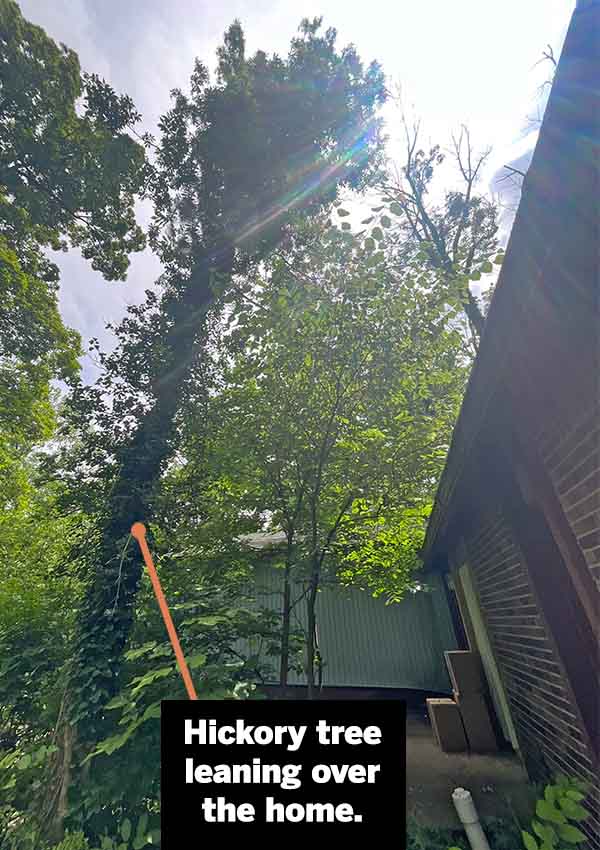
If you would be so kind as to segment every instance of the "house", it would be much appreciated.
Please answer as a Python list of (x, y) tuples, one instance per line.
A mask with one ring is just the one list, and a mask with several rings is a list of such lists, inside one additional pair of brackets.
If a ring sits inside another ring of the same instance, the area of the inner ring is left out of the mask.
[(481, 654), (492, 699), (504, 737), (520, 753), (532, 780), (558, 772), (583, 778), (595, 785), (589, 804), (590, 816), (585, 825), (590, 848), (600, 848), (600, 796), (598, 790), (600, 747), (600, 298), (600, 144), (600, 1), (582, 0), (573, 14), (529, 171), (524, 180), (521, 201), (428, 528), (424, 551), (427, 570), (442, 577), (457, 603), (454, 609), (457, 634), (465, 632), (467, 645)]

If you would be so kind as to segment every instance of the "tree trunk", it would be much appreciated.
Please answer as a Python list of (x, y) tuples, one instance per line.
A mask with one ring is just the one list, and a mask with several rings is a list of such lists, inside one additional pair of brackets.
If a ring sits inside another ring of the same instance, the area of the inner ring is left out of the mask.
[(68, 692), (65, 692), (62, 698), (52, 741), (57, 747), (56, 753), (51, 757), (43, 792), (38, 801), (39, 841), (46, 840), (52, 844), (60, 843), (64, 837), (66, 819), (68, 815), (68, 796), (71, 783), (74, 747), (76, 743), (77, 729), (69, 720)]
[(287, 687), (289, 667), (289, 645), (291, 618), (291, 564), (292, 550), (291, 543), (288, 541), (284, 574), (283, 606), (282, 613), (281, 651), (280, 662), (280, 686), (283, 688)]
[(123, 558), (122, 551), (134, 521), (150, 522), (152, 515), (152, 491), (173, 448), (173, 424), (187, 376), (198, 350), (198, 332), (213, 297), (212, 278), (214, 271), (230, 275), (233, 261), (232, 251), (219, 251), (219, 264), (215, 262), (216, 251), (200, 257), (192, 274), (179, 295), (172, 298), (164, 307), (172, 325), (164, 338), (165, 356), (163, 367), (153, 386), (154, 405), (140, 422), (129, 444), (120, 453), (118, 460), (120, 469), (110, 497), (96, 561), (97, 566), (80, 612), (78, 643), (71, 686), (76, 698), (71, 717), (72, 722), (79, 723), (81, 737), (88, 742), (95, 742), (103, 733), (103, 707), (117, 692), (124, 649), (132, 627), (135, 601), (142, 574), (142, 559), (133, 546)]
[(323, 660), (321, 655), (319, 637), (318, 626), (315, 622), (315, 660), (317, 671), (317, 688), (319, 693), (321, 692), (323, 681)]
[(468, 299), (464, 304), (465, 312), (480, 341), (483, 333), (485, 322), (485, 318), (473, 294), (469, 290)]
[(307, 601), (307, 634), (306, 657), (307, 696), (310, 701), (315, 698), (315, 667), (316, 645), (316, 605), (320, 574), (320, 560), (316, 553), (313, 557), (313, 564), (310, 581), (309, 590)]
[(62, 753), (63, 771), (62, 778), (57, 805), (56, 817), (53, 826), (53, 841), (60, 842), (64, 837), (64, 828), (65, 820), (68, 815), (68, 795), (71, 782), (71, 764), (76, 733), (76, 728), (69, 723), (65, 723), (63, 732)]

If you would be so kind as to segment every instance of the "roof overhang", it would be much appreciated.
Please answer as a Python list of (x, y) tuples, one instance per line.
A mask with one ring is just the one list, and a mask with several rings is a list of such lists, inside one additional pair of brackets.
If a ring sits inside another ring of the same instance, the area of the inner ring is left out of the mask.
[(531, 165), (523, 182), (521, 199), (480, 344), (436, 496), (423, 550), (425, 564), (431, 566), (449, 542), (448, 535), (461, 500), (469, 465), (477, 455), (475, 448), (482, 435), (499, 392), (526, 373), (530, 382), (544, 381), (549, 405), (572, 404), (597, 384), (597, 375), (583, 375), (578, 364), (589, 363), (594, 339), (598, 341), (599, 263), (599, 240), (598, 225), (600, 190), (598, 175), (600, 103), (600, 0), (580, 2), (572, 18), (556, 73)]

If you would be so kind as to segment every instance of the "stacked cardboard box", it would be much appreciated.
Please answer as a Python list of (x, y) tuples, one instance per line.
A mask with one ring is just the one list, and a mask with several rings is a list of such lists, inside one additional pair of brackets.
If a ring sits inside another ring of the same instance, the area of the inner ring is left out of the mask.
[(445, 654), (446, 662), (453, 687), (454, 697), (461, 716), (469, 748), (472, 752), (483, 753), (496, 751), (498, 746), (490, 715), (486, 694), (485, 681), (479, 656), (472, 651), (447, 651)]
[(480, 659), (477, 653), (470, 651), (454, 650), (444, 652), (449, 675), (454, 692), (462, 694), (481, 693), (484, 688), (484, 679)]
[(458, 705), (451, 699), (435, 699), (429, 698), (427, 702), (429, 716), (434, 734), (438, 744), (444, 752), (464, 752), (467, 748), (467, 742)]

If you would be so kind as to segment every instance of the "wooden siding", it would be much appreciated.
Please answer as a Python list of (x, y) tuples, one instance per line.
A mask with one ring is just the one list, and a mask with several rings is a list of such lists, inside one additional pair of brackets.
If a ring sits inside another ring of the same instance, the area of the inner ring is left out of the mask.
[[(468, 560), (474, 576), (482, 610), (497, 662), (503, 678), (522, 752), (532, 776), (542, 778), (550, 773), (563, 773), (597, 783), (592, 756), (589, 751), (566, 684), (565, 674), (550, 638), (521, 553), (501, 515), (490, 515), (465, 542)], [(600, 803), (597, 785), (590, 806), (591, 816), (585, 826), (590, 848), (600, 849)]]

